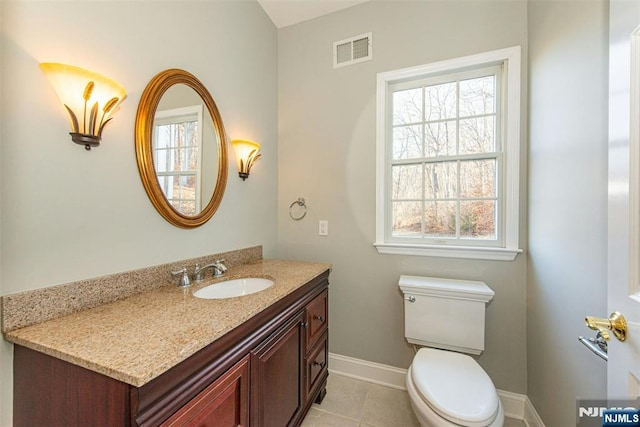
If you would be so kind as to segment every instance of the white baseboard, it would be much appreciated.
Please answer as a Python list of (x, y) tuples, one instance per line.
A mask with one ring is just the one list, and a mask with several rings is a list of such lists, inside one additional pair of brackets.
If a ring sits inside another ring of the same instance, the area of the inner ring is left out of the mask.
[[(407, 370), (386, 365), (354, 358), (333, 353), (329, 353), (328, 367), (330, 372), (349, 377), (402, 390), (406, 390), (405, 381)], [(504, 408), (505, 416), (514, 419), (523, 420), (527, 427), (545, 427), (527, 396), (506, 391), (498, 390), (498, 394), (502, 403)]]
[(328, 368), (330, 372), (357, 379), (398, 389), (406, 390), (405, 381), (407, 370), (386, 365), (331, 353), (329, 353)]
[(502, 390), (498, 390), (498, 394), (502, 403), (504, 412), (506, 417), (522, 420), (524, 419), (525, 406), (527, 398), (523, 395)]
[(524, 422), (527, 427), (545, 427), (545, 426), (542, 420), (531, 402), (527, 396), (524, 409)]

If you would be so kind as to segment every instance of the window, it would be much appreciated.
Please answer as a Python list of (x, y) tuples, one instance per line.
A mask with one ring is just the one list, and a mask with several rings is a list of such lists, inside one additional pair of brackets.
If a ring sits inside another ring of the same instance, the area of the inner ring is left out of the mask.
[(153, 137), (153, 159), (158, 181), (166, 198), (174, 209), (183, 214), (193, 216), (200, 212), (201, 208), (200, 188), (201, 184), (201, 171), (200, 158), (202, 134), (202, 105), (159, 111), (155, 114)]
[(520, 110), (520, 48), (516, 47), (407, 69), (378, 74), (377, 193), (376, 246), (379, 252), (385, 253), (483, 259), (513, 260), (520, 251), (518, 247)]

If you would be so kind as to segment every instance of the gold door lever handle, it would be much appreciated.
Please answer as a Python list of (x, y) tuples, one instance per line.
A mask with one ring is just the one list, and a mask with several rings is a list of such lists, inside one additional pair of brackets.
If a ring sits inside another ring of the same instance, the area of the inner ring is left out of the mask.
[(626, 340), (628, 330), (627, 323), (623, 315), (618, 312), (613, 312), (608, 319), (589, 316), (585, 318), (586, 325), (591, 329), (600, 331), (604, 339), (608, 341), (610, 338), (609, 330), (613, 332), (617, 339), (622, 342)]

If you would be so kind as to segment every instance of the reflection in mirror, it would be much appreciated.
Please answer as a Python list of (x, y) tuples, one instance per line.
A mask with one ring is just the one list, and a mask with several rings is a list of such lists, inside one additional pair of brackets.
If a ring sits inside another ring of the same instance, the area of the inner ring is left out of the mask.
[(159, 184), (168, 202), (177, 210), (186, 215), (193, 216), (200, 208), (201, 198), (200, 194), (201, 182), (201, 163), (198, 154), (201, 150), (202, 106), (195, 106), (159, 111), (155, 114), (153, 137), (153, 153), (154, 163)]
[(170, 69), (157, 74), (148, 84), (141, 98), (136, 119), (136, 155), (143, 184), (151, 201), (160, 214), (174, 225), (185, 228), (196, 227), (205, 223), (217, 210), (225, 190), (228, 169), (227, 160), (227, 138), (220, 114), (210, 94), (198, 79), (184, 70)]
[(178, 84), (168, 89), (162, 97), (155, 113), (153, 135), (153, 158), (158, 182), (167, 200), (173, 208), (185, 215), (192, 216), (202, 211), (203, 203), (211, 199), (215, 186), (218, 166), (217, 149), (217, 141), (212, 119), (199, 96), (189, 86)]

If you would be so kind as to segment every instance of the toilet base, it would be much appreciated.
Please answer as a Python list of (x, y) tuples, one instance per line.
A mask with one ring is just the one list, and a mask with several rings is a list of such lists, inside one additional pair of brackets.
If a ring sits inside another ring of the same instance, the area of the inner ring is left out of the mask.
[[(411, 378), (411, 367), (410, 365), (406, 378), (406, 385), (412, 408), (417, 419), (422, 427), (461, 427), (461, 425), (453, 423), (443, 418), (432, 410), (427, 403), (425, 403), (417, 390)], [(498, 400), (498, 414), (492, 423), (483, 427), (503, 427), (504, 421), (504, 410), (500, 400)]]

